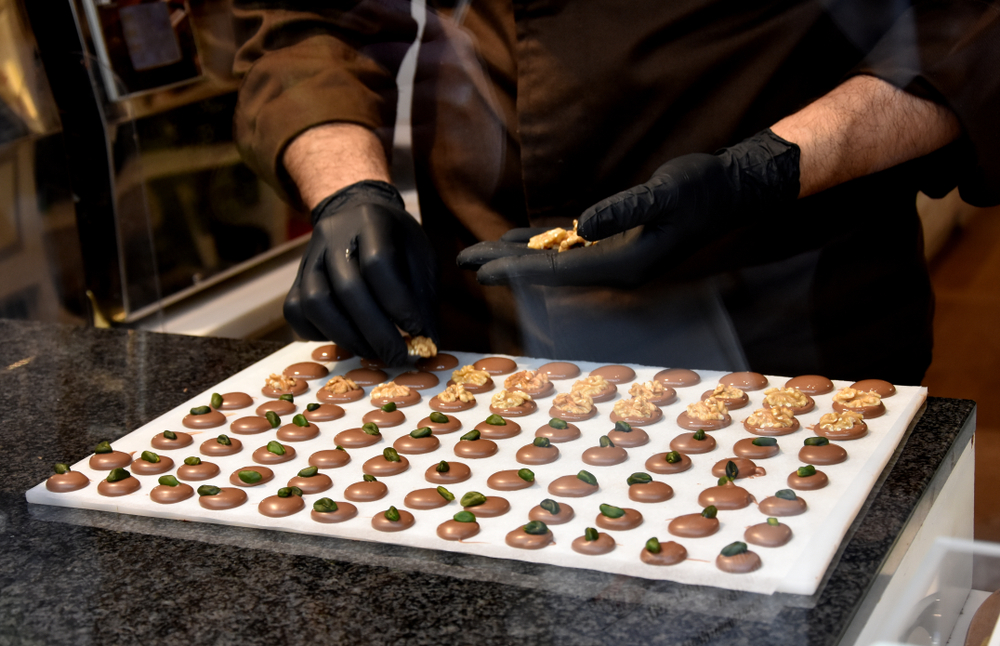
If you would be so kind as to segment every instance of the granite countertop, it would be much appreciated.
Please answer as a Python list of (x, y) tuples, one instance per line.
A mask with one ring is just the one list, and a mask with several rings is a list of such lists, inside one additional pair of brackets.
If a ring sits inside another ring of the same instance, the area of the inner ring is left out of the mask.
[(348, 643), (607, 644), (622, 641), (655, 644), (837, 644), (905, 523), (937, 471), (951, 468), (956, 441), (975, 411), (972, 401), (929, 398), (926, 410), (853, 528), (853, 534), (817, 596), (757, 595), (518, 562), (371, 543), (28, 505), (23, 492), (49, 476), (53, 462), (82, 460), (99, 440), (114, 440), (279, 348), (278, 344), (0, 321), (0, 453), (5, 457), (0, 484), (0, 644), (181, 643), (192, 644)]

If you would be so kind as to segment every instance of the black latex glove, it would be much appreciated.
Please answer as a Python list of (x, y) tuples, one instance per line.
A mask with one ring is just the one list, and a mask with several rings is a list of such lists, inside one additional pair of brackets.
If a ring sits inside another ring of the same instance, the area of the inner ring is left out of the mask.
[(690, 154), (673, 159), (657, 169), (649, 181), (612, 196), (588, 208), (578, 219), (578, 234), (599, 244), (562, 252), (529, 250), (525, 244), (530, 236), (545, 229), (513, 229), (498, 242), (483, 242), (462, 251), (457, 260), (461, 267), (478, 270), (477, 279), (484, 285), (529, 284), (560, 286), (603, 286), (634, 287), (651, 279), (655, 270), (665, 270), (737, 227), (761, 222), (772, 209), (797, 198), (799, 191), (799, 148), (766, 130), (734, 146), (713, 154)]
[(312, 212), (314, 229), (294, 283), (284, 303), (284, 315), (294, 330), (302, 337), (313, 340), (331, 340), (366, 358), (378, 358), (392, 365), (401, 365), (407, 361), (407, 347), (397, 327), (412, 335), (423, 335), (438, 340), (434, 315), (436, 272), (433, 250), (420, 225), (405, 211), (402, 198), (392, 185), (378, 181), (363, 181), (342, 189), (319, 204)]

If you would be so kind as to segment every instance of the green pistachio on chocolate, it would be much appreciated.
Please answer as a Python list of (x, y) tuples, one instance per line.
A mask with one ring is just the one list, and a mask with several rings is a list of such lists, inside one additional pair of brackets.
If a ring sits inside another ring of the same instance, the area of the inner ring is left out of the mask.
[(150, 463), (159, 463), (161, 459), (156, 453), (149, 451), (143, 451), (140, 456), (140, 459)]
[(480, 439), (481, 435), (480, 431), (474, 429), (460, 437), (460, 440), (465, 441), (475, 441)]
[(464, 507), (471, 507), (481, 505), (486, 502), (486, 498), (481, 492), (471, 491), (463, 495), (460, 501), (460, 505)]
[(266, 447), (267, 451), (278, 456), (287, 454), (285, 448), (281, 443), (273, 440), (269, 441)]
[(263, 478), (261, 473), (252, 469), (246, 469), (244, 470), (240, 470), (237, 475), (242, 482), (253, 485), (260, 482)]
[(318, 409), (321, 405), (318, 403), (311, 403), (307, 404), (306, 408), (308, 412), (312, 412)]
[(106, 479), (107, 482), (111, 483), (123, 480), (127, 478), (131, 477), (130, 472), (123, 468), (116, 468), (112, 469)]
[(619, 518), (625, 515), (625, 511), (621, 508), (614, 506), (605, 504), (601, 504), (599, 507), (601, 514), (609, 518)]
[(201, 461), (200, 457), (196, 456), (189, 456), (183, 460), (184, 464), (191, 466), (195, 466), (200, 465), (202, 461)]
[(725, 476), (723, 476), (719, 478), (717, 482), (718, 486), (724, 486), (729, 483), (733, 481)]
[(752, 440), (751, 443), (752, 445), (764, 447), (777, 446), (777, 440), (772, 437), (757, 437)]
[(559, 430), (563, 430), (568, 428), (568, 423), (560, 418), (551, 418), (548, 423), (549, 427)]
[(707, 435), (703, 429), (698, 429), (700, 430), (695, 431), (692, 437), (695, 441), (702, 441), (706, 440)]
[(524, 526), (523, 527), (523, 531), (528, 534), (533, 535), (544, 535), (549, 532), (547, 525), (541, 521), (531, 521)]
[(739, 470), (735, 462), (729, 459), (726, 464), (725, 469), (725, 473), (727, 478), (734, 480), (738, 478), (739, 474)]
[(296, 414), (292, 419), (293, 424), (299, 427), (308, 427), (311, 423), (301, 414)]
[(769, 517), (766, 521), (768, 525), (773, 526), (778, 526), (780, 523), (779, 519), (774, 517)]
[(64, 463), (56, 463), (53, 468), (55, 473), (61, 475), (67, 473), (71, 471), (70, 467)]
[(309, 478), (313, 477), (317, 475), (319, 470), (317, 466), (310, 466), (300, 470), (297, 475), (298, 477)]
[(611, 439), (605, 435), (599, 438), (599, 443), (600, 447), (605, 448), (614, 448), (615, 446)]
[(436, 490), (443, 498), (449, 502), (454, 500), (455, 498), (454, 494), (449, 491), (449, 490), (442, 486), (437, 486)]
[(297, 496), (302, 497), (303, 493), (301, 489), (295, 486), (289, 487), (284, 487), (278, 490), (277, 495), (282, 498), (289, 497), (293, 495)]
[(339, 445), (335, 445), (335, 450), (342, 451), (344, 451), (346, 454), (346, 451), (342, 446), (338, 444)]
[(232, 440), (228, 436), (224, 434), (220, 434), (216, 439), (217, 443), (221, 445), (228, 446), (232, 446)]
[(434, 423), (439, 424), (445, 424), (449, 421), (447, 416), (439, 412), (432, 412), (429, 416), (429, 420)]
[(786, 500), (796, 500), (797, 496), (793, 490), (789, 489), (784, 489), (776, 492), (775, 497)]
[(682, 461), (682, 456), (679, 452), (675, 451), (667, 452), (664, 457), (666, 462), (673, 464), (678, 463)]
[(94, 454), (104, 454), (114, 452), (109, 441), (103, 441), (98, 443), (94, 450)]
[(375, 476), (368, 474), (364, 474), (363, 477), (363, 481), (368, 482), (376, 482), (377, 480)]
[(577, 475), (578, 479), (590, 485), (595, 486), (598, 484), (596, 477), (588, 471), (584, 470), (580, 470)]
[(163, 434), (164, 438), (170, 440), (176, 440), (177, 436), (175, 432), (168, 430), (167, 430), (163, 432)]
[(381, 406), (381, 410), (384, 412), (390, 413), (397, 410), (397, 406), (395, 403), (390, 401)]
[(519, 478), (527, 482), (534, 482), (535, 478), (535, 474), (531, 470), (526, 468), (521, 468), (523, 469), (518, 470), (517, 474)]
[(375, 423), (369, 422), (364, 424), (361, 428), (363, 432), (369, 435), (375, 436), (379, 436), (381, 435), (380, 431), (378, 427)]
[(172, 475), (163, 475), (158, 478), (158, 483), (161, 485), (171, 487), (175, 487), (180, 484), (176, 477)]
[(325, 497), (318, 500), (313, 503), (313, 510), (320, 513), (329, 513), (337, 511), (338, 507), (335, 501), (327, 497)]
[(745, 553), (747, 552), (748, 548), (747, 544), (740, 541), (736, 541), (724, 547), (721, 551), (722, 556), (730, 557)]
[(806, 465), (797, 469), (796, 474), (800, 477), (810, 477), (816, 475), (816, 470), (814, 466), (810, 465)]
[(384, 517), (391, 522), (398, 522), (400, 519), (400, 514), (398, 510), (394, 506), (390, 506), (384, 513)]
[(714, 505), (710, 505), (705, 507), (701, 513), (703, 517), (710, 519), (716, 518), (718, 509)]
[(830, 443), (828, 438), (824, 437), (809, 437), (804, 440), (804, 446), (824, 446)]
[(288, 393), (280, 395), (278, 399), (292, 403), (294, 402), (294, 397), (291, 393)]
[(647, 484), (653, 481), (649, 474), (642, 472), (636, 472), (627, 478), (627, 484), (631, 486), (631, 485), (636, 484)]
[(471, 512), (463, 510), (453, 515), (453, 519), (457, 522), (463, 523), (467, 523), (476, 522), (476, 516)]
[(485, 423), (495, 426), (503, 426), (507, 425), (507, 421), (501, 416), (495, 414), (491, 414), (486, 418)]
[(271, 426), (272, 428), (276, 428), (281, 425), (280, 417), (273, 411), (267, 411), (265, 414), (265, 418)]
[(586, 527), (584, 534), (584, 539), (589, 542), (598, 540), (599, 536), (599, 532), (595, 528), (591, 527)]
[(223, 402), (223, 397), (218, 393), (212, 393), (210, 400), (210, 404), (213, 409), (218, 409), (222, 406)]
[(628, 423), (624, 421), (617, 421), (614, 427), (614, 431), (621, 432), (625, 433), (632, 432), (632, 426)]
[(544, 499), (539, 506), (553, 515), (557, 515), (561, 512), (561, 508), (558, 502), (552, 499)]
[(409, 433), (410, 436), (415, 439), (419, 439), (428, 437), (432, 435), (432, 429), (428, 427), (422, 427), (414, 430)]
[(401, 459), (398, 453), (393, 447), (388, 447), (383, 450), (383, 456), (386, 461), (393, 462), (401, 462)]
[(656, 537), (651, 537), (645, 544), (645, 548), (648, 552), (652, 554), (656, 554), (660, 553), (662, 549), (660, 543)]
[(201, 485), (196, 491), (199, 496), (212, 496), (217, 495), (221, 492), (221, 488), (211, 485)]
[(196, 416), (204, 415), (210, 413), (212, 409), (208, 406), (201, 406), (195, 407), (190, 409), (190, 414)]
[(450, 470), (450, 466), (447, 462), (442, 460), (435, 468), (435, 471), (439, 473), (445, 473)]
[(549, 439), (545, 437), (537, 437), (533, 440), (532, 444), (537, 447), (543, 448), (547, 448), (551, 446), (551, 443)]

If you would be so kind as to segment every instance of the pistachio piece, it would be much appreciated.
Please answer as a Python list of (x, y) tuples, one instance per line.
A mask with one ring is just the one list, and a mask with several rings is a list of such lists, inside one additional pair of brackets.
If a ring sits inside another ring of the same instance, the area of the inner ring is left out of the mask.
[(291, 488), (288, 487), (284, 487), (277, 490), (277, 496), (280, 498), (286, 498), (292, 495)]
[(163, 486), (174, 487), (179, 485), (179, 482), (175, 476), (171, 475), (163, 475), (158, 478), (158, 483)]
[(201, 461), (200, 457), (196, 456), (189, 456), (183, 460), (184, 464), (191, 466), (195, 466), (200, 465), (202, 461)]
[(568, 428), (568, 423), (560, 418), (551, 418), (548, 423), (549, 427), (559, 430), (563, 430)]
[(692, 437), (695, 441), (703, 441), (707, 438), (706, 433), (703, 429), (699, 429), (695, 431)]
[(320, 513), (329, 513), (337, 511), (338, 507), (335, 501), (327, 497), (325, 497), (318, 500), (313, 503), (313, 510)]
[(113, 468), (107, 477), (106, 481), (110, 483), (119, 481), (131, 477), (130, 472), (123, 468)]
[(747, 552), (748, 548), (747, 544), (740, 541), (736, 541), (724, 547), (721, 551), (721, 555), (728, 557), (739, 555)]
[(807, 465), (802, 467), (798, 468), (796, 472), (799, 477), (810, 477), (816, 475), (816, 470), (814, 466), (810, 465)]
[(320, 407), (320, 403), (311, 403), (307, 404), (306, 408), (308, 412), (312, 412), (316, 410)]
[(56, 463), (54, 466), (54, 473), (61, 475), (67, 473), (71, 471), (70, 467), (64, 463)]
[(766, 447), (777, 445), (777, 440), (772, 437), (755, 437), (751, 442), (752, 445)]
[(781, 523), (780, 522), (777, 518), (773, 517), (769, 517), (766, 521), (768, 525), (773, 526), (777, 526)]
[(218, 393), (212, 393), (210, 400), (210, 404), (213, 409), (218, 409), (222, 406), (223, 402), (223, 397)]
[(339, 445), (335, 445), (335, 450), (342, 451), (346, 452), (346, 451), (342, 446), (338, 444)]
[(211, 412), (211, 407), (202, 405), (204, 406), (195, 407), (190, 409), (190, 414), (193, 415), (198, 416), (207, 414)]
[(732, 482), (732, 480), (725, 476), (723, 476), (719, 478), (717, 482), (718, 486), (724, 486), (728, 483)]
[(300, 470), (297, 475), (300, 477), (309, 478), (313, 477), (317, 475), (319, 470), (317, 466), (310, 466)]
[(432, 429), (429, 427), (422, 427), (414, 430), (409, 433), (410, 436), (415, 439), (425, 438), (432, 435)]
[(267, 411), (265, 414), (265, 419), (268, 421), (272, 428), (276, 428), (281, 425), (280, 417), (273, 411)]
[(377, 480), (375, 476), (368, 474), (364, 474), (363, 477), (363, 481), (368, 482), (376, 482)]
[(435, 471), (439, 473), (445, 473), (450, 470), (450, 466), (447, 462), (442, 460), (436, 467)]
[(531, 521), (524, 526), (523, 527), (523, 531), (528, 534), (535, 535), (544, 535), (549, 531), (547, 525), (541, 521)]
[(598, 483), (596, 478), (591, 472), (584, 470), (578, 471), (577, 477), (578, 479), (591, 485), (597, 485)]
[(269, 441), (266, 447), (268, 452), (277, 455), (285, 455), (286, 451), (283, 445), (277, 441), (271, 440), (273, 441)]
[(465, 523), (476, 522), (476, 516), (471, 512), (463, 510), (453, 515), (453, 519), (457, 522)]
[(789, 489), (784, 489), (776, 492), (774, 496), (780, 499), (791, 500), (796, 500), (797, 496), (793, 490)]
[(175, 432), (168, 430), (167, 430), (163, 432), (163, 434), (164, 438), (170, 440), (176, 440), (177, 436)]
[(280, 395), (278, 399), (292, 403), (294, 402), (294, 397), (291, 393), (288, 393)]
[(551, 443), (549, 439), (545, 437), (537, 437), (533, 440), (532, 444), (537, 447), (543, 448), (547, 448), (551, 446)]
[(623, 432), (625, 433), (632, 432), (632, 427), (628, 422), (622, 421), (615, 422), (614, 431)]
[(398, 453), (393, 447), (388, 447), (383, 450), (383, 455), (384, 459), (390, 462), (399, 462), (401, 461), (400, 457)]
[(213, 496), (218, 494), (221, 492), (221, 488), (211, 485), (201, 485), (196, 491), (199, 496)]
[(299, 427), (308, 427), (311, 423), (301, 414), (296, 414), (293, 418), (292, 423)]
[(439, 424), (445, 424), (449, 421), (447, 416), (439, 412), (434, 411), (429, 416), (429, 420), (434, 423)]
[(264, 477), (258, 471), (250, 469), (240, 470), (237, 475), (242, 482), (249, 484), (255, 484), (261, 481)]
[(610, 505), (605, 504), (601, 504), (599, 507), (601, 514), (609, 518), (619, 518), (625, 515), (625, 511), (618, 507)]
[(221, 445), (230, 446), (232, 445), (232, 441), (228, 436), (224, 434), (220, 434), (216, 439), (217, 443)]
[(398, 510), (394, 506), (390, 506), (384, 513), (384, 517), (391, 522), (398, 522), (400, 519), (400, 515)]
[(615, 446), (611, 439), (605, 435), (599, 438), (599, 443), (600, 447), (605, 448), (614, 448)]
[(636, 472), (627, 478), (627, 484), (631, 486), (631, 485), (636, 484), (647, 484), (653, 481), (649, 474), (642, 472)]
[(294, 486), (292, 486), (287, 489), (289, 489), (291, 494), (297, 496), (302, 497), (303, 493), (303, 492), (300, 487)]
[(390, 401), (381, 406), (381, 410), (384, 412), (393, 412), (397, 410), (397, 405), (393, 402)]
[(491, 414), (486, 418), (485, 423), (496, 426), (503, 426), (507, 425), (506, 420), (502, 417), (495, 414)]
[(464, 494), (460, 500), (460, 505), (464, 507), (471, 507), (480, 505), (486, 503), (486, 498), (481, 492), (471, 491)]
[(737, 466), (733, 460), (728, 460), (725, 469), (726, 477), (733, 480), (737, 479), (739, 475), (739, 470)]
[(442, 486), (437, 486), (436, 490), (443, 498), (450, 502), (454, 500), (455, 496), (449, 490)]
[(156, 453), (149, 451), (143, 451), (140, 456), (141, 459), (147, 462), (152, 463), (160, 463), (160, 458)]
[(480, 431), (474, 429), (460, 437), (460, 441), (475, 441), (480, 439), (481, 435)]
[(652, 554), (656, 554), (660, 553), (662, 549), (660, 543), (656, 537), (651, 537), (645, 544), (645, 549)]
[(534, 482), (535, 478), (535, 474), (531, 470), (526, 468), (521, 468), (523, 469), (518, 470), (517, 474), (519, 478), (527, 482)]
[(598, 532), (595, 528), (591, 527), (587, 527), (585, 530), (584, 535), (585, 540), (589, 542), (598, 540), (599, 536)]
[(361, 428), (363, 432), (369, 435), (376, 436), (381, 435), (380, 431), (378, 427), (375, 423), (369, 422), (364, 424)]
[(544, 499), (539, 506), (553, 515), (557, 515), (561, 512), (561, 508), (558, 502), (552, 499)]
[(709, 519), (716, 518), (718, 509), (714, 505), (710, 505), (705, 507), (701, 513), (702, 516)]
[(804, 446), (824, 446), (830, 443), (828, 438), (824, 437), (809, 437), (804, 440)]
[(98, 443), (94, 450), (94, 454), (102, 454), (111, 453), (113, 450), (109, 442), (107, 441), (103, 441)]
[(680, 453), (676, 451), (672, 451), (665, 454), (665, 461), (669, 463), (674, 464), (682, 461), (682, 457)]

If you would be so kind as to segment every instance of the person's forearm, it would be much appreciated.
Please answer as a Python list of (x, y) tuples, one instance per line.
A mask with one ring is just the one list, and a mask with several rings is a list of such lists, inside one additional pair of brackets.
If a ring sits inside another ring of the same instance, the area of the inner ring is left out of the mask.
[(960, 135), (960, 126), (954, 114), (947, 108), (911, 95), (880, 79), (869, 76), (858, 76), (848, 80), (820, 99), (772, 126), (773, 133), (800, 146), (800, 197), (808, 196), (849, 180), (882, 170), (929, 153), (951, 142)]
[(378, 180), (389, 182), (390, 176), (384, 149), (375, 134), (363, 126), (347, 123), (323, 124), (307, 130), (293, 140), (286, 149), (282, 159), (285, 168), (298, 189), (304, 204), (311, 210), (327, 197), (347, 186), (363, 180)]

